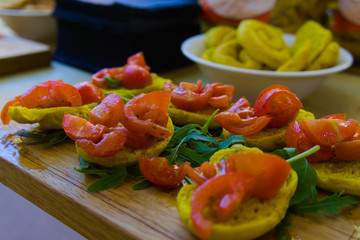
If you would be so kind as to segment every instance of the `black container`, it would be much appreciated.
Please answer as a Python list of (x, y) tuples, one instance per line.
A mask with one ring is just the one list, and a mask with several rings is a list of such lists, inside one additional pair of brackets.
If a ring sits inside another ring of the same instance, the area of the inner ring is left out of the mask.
[(190, 63), (181, 53), (180, 46), (185, 39), (200, 32), (197, 18), (201, 10), (196, 0), (146, 0), (131, 0), (127, 1), (115, 0), (58, 0), (54, 12), (58, 25), (57, 47), (54, 55), (54, 59), (94, 73), (102, 68), (120, 66), (125, 64), (128, 57), (140, 51), (144, 53), (147, 64), (151, 67), (151, 71), (159, 73), (177, 68)]

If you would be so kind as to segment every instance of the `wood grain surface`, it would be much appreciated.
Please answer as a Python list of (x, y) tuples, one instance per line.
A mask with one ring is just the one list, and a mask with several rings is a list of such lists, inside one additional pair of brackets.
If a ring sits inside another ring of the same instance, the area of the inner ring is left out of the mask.
[[(88, 239), (195, 239), (183, 226), (178, 216), (175, 203), (178, 189), (167, 191), (154, 187), (138, 191), (132, 190), (132, 186), (137, 182), (129, 178), (118, 187), (95, 193), (88, 193), (85, 188), (97, 178), (91, 176), (87, 176), (74, 170), (74, 167), (79, 167), (79, 161), (73, 142), (69, 140), (58, 145), (48, 148), (37, 146), (26, 146), (16, 142), (12, 136), (16, 131), (24, 128), (31, 129), (33, 125), (22, 125), (12, 122), (7, 126), (0, 125), (0, 181), (13, 190), (58, 219)], [(321, 88), (303, 102), (304, 108), (313, 112), (318, 117), (333, 113), (345, 112), (350, 118), (360, 119), (360, 76), (355, 74), (342, 73), (330, 77)], [(359, 239), (360, 207), (356, 207), (349, 209), (343, 209), (340, 213), (335, 215), (315, 216), (311, 215), (301, 216), (293, 216), (291, 220), (292, 224), (290, 232), (294, 239), (332, 239)], [(264, 239), (272, 238), (271, 234)], [(172, 77), (170, 74), (164, 77)]]

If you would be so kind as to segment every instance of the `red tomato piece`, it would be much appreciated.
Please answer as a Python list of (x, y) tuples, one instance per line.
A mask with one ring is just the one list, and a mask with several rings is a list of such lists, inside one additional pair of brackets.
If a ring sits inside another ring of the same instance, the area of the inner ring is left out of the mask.
[[(235, 201), (232, 199), (230, 204), (223, 204), (224, 209), (220, 210), (217, 215), (232, 213), (234, 213), (234, 209), (236, 209), (239, 203), (243, 202), (249, 198), (252, 193), (253, 183), (254, 185), (254, 179), (251, 175), (244, 173), (228, 173), (226, 174), (216, 176), (208, 180), (199, 186), (195, 191), (192, 198), (192, 203), (191, 216), (196, 234), (202, 239), (207, 239), (211, 235), (213, 223), (204, 217), (204, 209), (215, 199), (224, 199), (227, 194), (236, 194)], [(226, 220), (225, 217), (230, 218), (230, 214), (227, 216), (217, 216), (222, 220)], [(226, 207), (230, 208), (227, 211)]]
[(207, 179), (203, 174), (200, 169), (201, 168), (192, 168), (189, 162), (185, 162), (183, 166), (184, 166), (184, 171), (191, 179), (191, 180), (200, 185), (200, 184), (204, 183)]
[(236, 172), (245, 172), (249, 174), (255, 178), (254, 186), (253, 191), (253, 195), (262, 200), (269, 199), (275, 196), (279, 191), (284, 184), (289, 174), (291, 167), (289, 163), (284, 159), (276, 155), (267, 153), (251, 153), (246, 152), (242, 153), (231, 153), (228, 159), (229, 165), (234, 164)]
[(132, 64), (130, 65), (126, 65), (125, 68), (123, 75), (122, 81), (122, 85), (124, 88), (131, 89), (136, 89), (143, 88), (152, 83), (152, 78), (150, 72), (143, 67), (136, 65)]
[(304, 132), (301, 128), (299, 122), (295, 120), (295, 121), (292, 122), (286, 130), (285, 135), (285, 143), (287, 147), (296, 148), (297, 148), (298, 142), (299, 137), (304, 134)]
[(300, 101), (287, 87), (279, 85), (274, 85), (276, 86), (271, 86), (263, 90), (256, 100), (254, 106), (254, 114), (257, 116), (262, 116), (267, 114), (273, 117), (268, 126), (271, 127), (280, 127), (285, 125), (294, 120), (298, 113), (300, 108), (302, 107), (302, 103)]
[(301, 127), (304, 131), (306, 136), (310, 138), (312, 142), (321, 146), (331, 146), (339, 142), (346, 141), (350, 140), (355, 135), (358, 124), (358, 121), (350, 119), (346, 121), (339, 119), (326, 119), (314, 119), (304, 120), (300, 122)]
[(150, 67), (146, 65), (145, 57), (144, 56), (143, 52), (139, 52), (131, 56), (127, 59), (127, 64), (132, 65), (136, 65), (140, 66), (144, 68), (148, 71), (150, 71)]
[(96, 85), (97, 87), (102, 88), (108, 88), (108, 84), (106, 79), (105, 78), (105, 77), (109, 77), (111, 75), (110, 72), (110, 68), (106, 68), (102, 69), (92, 75), (92, 83)]
[(163, 187), (170, 188), (178, 186), (185, 176), (183, 165), (181, 164), (170, 165), (167, 159), (162, 157), (153, 157), (142, 156), (138, 159), (140, 169), (145, 178), (158, 186)]
[(71, 84), (65, 83), (61, 80), (57, 80), (55, 81), (48, 81), (40, 83), (35, 85), (23, 94), (16, 97), (6, 103), (1, 112), (1, 119), (4, 125), (7, 125), (10, 121), (10, 117), (8, 113), (9, 107), (14, 106), (20, 106), (30, 108), (47, 108), (54, 107), (69, 106), (73, 107), (82, 105), (81, 95), (77, 89), (73, 86)]
[(348, 115), (345, 114), (333, 114), (323, 117), (323, 119), (337, 119), (346, 120), (346, 116)]
[(82, 104), (87, 104), (95, 102), (101, 102), (101, 100), (105, 98), (105, 96), (96, 85), (92, 83), (87, 81), (83, 81), (76, 84), (74, 86), (79, 92), (81, 96), (82, 102)]
[(167, 111), (170, 101), (171, 97), (171, 93), (168, 91), (154, 91), (149, 93), (139, 95), (130, 100), (125, 106), (124, 109), (125, 114), (121, 120), (121, 122), (128, 130), (139, 134), (140, 135), (149, 134), (155, 137), (164, 139), (170, 136), (173, 133), (168, 129), (166, 127), (168, 120), (168, 115)]
[(259, 117), (251, 117), (243, 119), (236, 113), (228, 111), (224, 111), (219, 113), (215, 115), (215, 119), (218, 121), (221, 126), (230, 132), (237, 135), (250, 135), (255, 133), (261, 130), (266, 126), (268, 125), (272, 118), (270, 116), (266, 115)]
[[(331, 147), (327, 146), (320, 146), (320, 149), (316, 152), (306, 158), (309, 163), (317, 163), (326, 161), (331, 159), (335, 156), (333, 151)], [(318, 144), (313, 143), (305, 134), (301, 134), (298, 139), (297, 147), (296, 148), (299, 153), (300, 153), (304, 152), (317, 145)]]
[(102, 102), (90, 111), (89, 117), (89, 121), (94, 124), (101, 124), (107, 127), (113, 127), (118, 125), (124, 114), (124, 105), (123, 101), (118, 95), (111, 93), (105, 98), (104, 98)]
[(76, 141), (79, 145), (82, 148), (88, 153), (93, 156), (98, 157), (108, 157), (113, 155), (124, 147), (126, 140), (126, 132), (125, 130), (117, 129), (119, 130), (114, 130), (110, 132), (103, 135), (102, 136), (101, 140), (97, 143), (86, 139), (77, 139)]
[(80, 139), (86, 139), (91, 141), (96, 142), (101, 139), (102, 135), (106, 133), (108, 129), (104, 126), (99, 124), (94, 125), (87, 121), (87, 120), (80, 117), (68, 114), (65, 114), (64, 117), (62, 124), (64, 130), (67, 136), (73, 140)]
[(208, 84), (204, 87), (199, 89), (199, 83), (201, 87), (202, 80), (198, 80), (196, 84), (182, 82), (179, 87), (172, 91), (171, 96), (171, 101), (177, 108), (188, 111), (196, 111), (201, 109), (205, 107), (208, 103), (208, 101), (212, 95), (212, 87)]
[(253, 116), (253, 111), (249, 102), (246, 98), (240, 98), (234, 105), (230, 107), (228, 111), (234, 112), (236, 113), (240, 113), (245, 112), (248, 114), (245, 116)]
[(235, 89), (234, 86), (230, 85), (225, 85), (221, 83), (212, 83), (211, 86), (213, 90), (212, 98), (211, 96), (207, 103), (212, 107), (221, 109), (229, 107), (232, 102)]
[(153, 137), (148, 134), (140, 135), (131, 131), (126, 130), (126, 144), (125, 146), (130, 148), (133, 149), (146, 149), (150, 148), (153, 142)]
[(349, 141), (341, 142), (334, 145), (335, 155), (336, 159), (343, 161), (353, 161), (360, 160), (360, 140), (351, 140)]

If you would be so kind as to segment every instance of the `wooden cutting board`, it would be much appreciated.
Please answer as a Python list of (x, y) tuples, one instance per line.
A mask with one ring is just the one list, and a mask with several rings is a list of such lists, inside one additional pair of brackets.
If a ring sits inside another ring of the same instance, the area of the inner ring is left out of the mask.
[[(118, 187), (95, 193), (86, 192), (86, 187), (94, 181), (97, 177), (87, 176), (74, 170), (74, 167), (79, 167), (79, 161), (75, 150), (74, 143), (70, 140), (49, 148), (45, 148), (38, 146), (27, 146), (14, 142), (11, 135), (26, 126), (11, 122), (9, 126), (0, 125), (0, 181), (13, 190), (58, 219), (88, 239), (177, 239), (182, 240), (195, 239), (184, 227), (178, 216), (176, 206), (176, 197), (178, 189), (168, 191), (154, 187), (138, 191), (133, 190), (132, 187), (137, 181), (128, 179)], [(320, 217), (311, 215), (303, 216), (295, 216), (291, 218), (292, 226), (289, 233), (296, 239), (310, 240), (315, 239), (333, 240), (346, 239), (359, 239), (360, 207), (355, 207), (350, 209), (343, 209), (340, 213), (335, 215), (331, 214)], [(274, 235), (271, 233), (260, 239), (273, 239)]]
[(48, 45), (30, 40), (14, 36), (0, 36), (0, 75), (22, 71), (30, 69), (49, 65), (52, 58), (51, 48)]

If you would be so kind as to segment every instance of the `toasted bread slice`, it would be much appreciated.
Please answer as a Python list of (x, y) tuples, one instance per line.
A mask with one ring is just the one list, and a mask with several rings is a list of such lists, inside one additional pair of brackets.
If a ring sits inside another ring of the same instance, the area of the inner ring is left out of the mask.
[[(77, 153), (84, 159), (89, 162), (98, 164), (102, 166), (108, 167), (121, 166), (129, 166), (134, 164), (138, 162), (138, 157), (143, 156), (154, 157), (159, 155), (167, 146), (172, 136), (172, 135), (165, 139), (157, 139), (149, 148), (144, 150), (140, 149), (135, 150), (127, 147), (125, 147), (113, 155), (108, 157), (97, 157), (93, 156), (88, 153), (76, 143), (75, 144)], [(174, 130), (173, 124), (170, 117), (167, 126), (167, 127), (173, 134)]]
[[(216, 111), (216, 109), (208, 106), (200, 110), (192, 112), (176, 108), (175, 106), (171, 104), (168, 110), (169, 115), (171, 118), (174, 124), (177, 125), (183, 126), (184, 125), (196, 123), (200, 125), (204, 125), (209, 117)], [(214, 118), (209, 127), (210, 129), (221, 128), (221, 126)]]
[[(288, 208), (291, 197), (294, 195), (297, 185), (297, 173), (292, 169), (284, 185), (275, 197), (265, 201), (252, 197), (245, 203), (240, 205), (232, 218), (224, 222), (217, 222), (213, 219), (214, 223), (211, 235), (209, 239), (244, 240), (257, 238), (272, 230), (284, 217)], [(181, 188), (177, 196), (177, 207), (180, 218), (187, 229), (195, 235), (191, 217), (191, 204), (192, 196), (197, 187), (196, 183), (191, 185), (186, 185)]]
[[(285, 147), (285, 132), (289, 125), (289, 124), (279, 128), (266, 128), (252, 135), (244, 136), (248, 146), (253, 147), (257, 147), (266, 152), (270, 152), (275, 150), (281, 148)], [(308, 119), (313, 119), (315, 118), (313, 113), (300, 109), (298, 116), (296, 118), (297, 121)], [(229, 138), (232, 134), (224, 129), (223, 133), (225, 138)]]
[(349, 194), (353, 195), (360, 196), (360, 171), (357, 169), (360, 169), (360, 161), (343, 162), (337, 161), (333, 161), (329, 162), (326, 162), (311, 164), (317, 175), (317, 186), (327, 191), (339, 193), (343, 191), (345, 194)]
[(19, 123), (30, 124), (39, 123), (39, 129), (47, 130), (52, 129), (62, 129), (62, 123), (64, 114), (69, 114), (81, 117), (87, 119), (89, 118), (89, 114), (92, 108), (93, 108), (98, 104), (94, 103), (89, 104), (76, 107), (61, 107), (43, 108), (39, 108), (13, 107), (9, 107), (9, 114), (11, 119)]
[(100, 88), (100, 90), (104, 93), (114, 93), (120, 96), (128, 98), (132, 98), (133, 97), (141, 94), (142, 93), (148, 93), (152, 91), (163, 90), (164, 90), (164, 85), (165, 81), (171, 81), (170, 79), (166, 79), (161, 77), (154, 73), (151, 73), (152, 79), (152, 84), (149, 85), (143, 88), (137, 89), (130, 89), (122, 88), (112, 89), (108, 89)]

